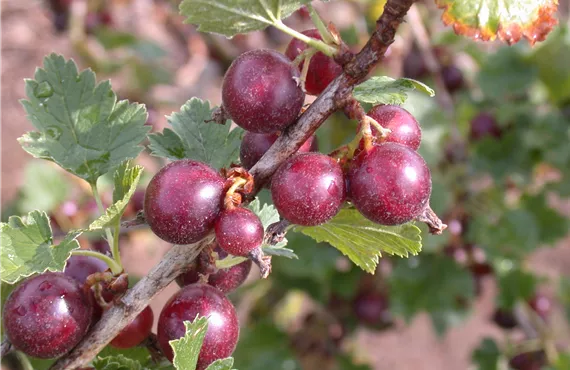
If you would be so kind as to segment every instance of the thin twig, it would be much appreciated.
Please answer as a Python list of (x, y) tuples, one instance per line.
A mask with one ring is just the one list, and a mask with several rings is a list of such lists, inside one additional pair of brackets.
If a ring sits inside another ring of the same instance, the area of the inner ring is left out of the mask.
[[(415, 0), (388, 0), (384, 12), (377, 23), (377, 29), (361, 52), (355, 56), (347, 53), (339, 58), (347, 61), (343, 64), (345, 72), (329, 85), (319, 97), (300, 117), (297, 122), (289, 127), (278, 139), (269, 150), (250, 172), (255, 178), (256, 192), (267, 182), (279, 165), (299, 148), (332, 113), (344, 105), (350, 98), (354, 85), (364, 80), (369, 72), (382, 58), (389, 45), (393, 43), (397, 27), (402, 23), (404, 16)], [(87, 336), (67, 355), (59, 359), (51, 368), (52, 370), (77, 368), (87, 363), (94, 357), (116, 336), (119, 331), (136, 317), (149, 303), (152, 298), (187, 268), (200, 252), (213, 239), (209, 239), (190, 246), (174, 246), (152, 270), (107, 311)]]

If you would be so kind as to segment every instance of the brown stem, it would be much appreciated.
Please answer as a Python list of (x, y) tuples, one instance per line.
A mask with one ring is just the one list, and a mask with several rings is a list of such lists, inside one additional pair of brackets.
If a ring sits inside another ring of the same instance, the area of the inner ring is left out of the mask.
[(2, 341), (1, 346), (0, 357), (3, 357), (10, 352), (13, 348), (12, 343), (6, 338)]
[(404, 16), (415, 0), (389, 0), (386, 4), (384, 12), (377, 23), (377, 28), (366, 45), (351, 61), (344, 65), (344, 72), (332, 82), (299, 118), (296, 123), (287, 128), (260, 160), (249, 172), (255, 177), (256, 190), (261, 189), (282, 162), (296, 152), (300, 147), (333, 112), (342, 107), (352, 99), (351, 95), (354, 85), (364, 80), (373, 67), (380, 61), (388, 47), (393, 43), (397, 27), (402, 23)]
[(267, 227), (264, 238), (264, 243), (271, 244), (269, 245), (274, 245), (284, 240), (287, 230), (287, 228), (291, 225), (289, 221), (283, 219), (279, 221), (272, 224)]
[[(343, 64), (345, 72), (331, 83), (315, 101), (300, 117), (296, 123), (288, 127), (250, 172), (255, 178), (256, 191), (261, 189), (282, 162), (298, 150), (301, 146), (332, 113), (343, 106), (350, 97), (354, 85), (364, 80), (373, 67), (380, 61), (388, 47), (393, 43), (396, 30), (414, 0), (388, 0), (384, 12), (377, 23), (377, 28), (363, 50), (349, 61)], [(151, 299), (187, 268), (198, 255), (201, 250), (213, 240), (209, 238), (191, 246), (174, 246), (153, 269), (108, 310), (85, 338), (67, 355), (58, 360), (50, 369), (73, 369), (87, 363), (129, 323), (146, 307)], [(251, 256), (263, 266), (267, 266), (269, 261), (261, 256)], [(267, 274), (268, 270), (261, 273)]]
[(261, 248), (257, 248), (248, 253), (248, 258), (251, 260), (259, 267), (261, 276), (263, 278), (267, 278), (271, 271), (272, 266), (271, 265), (271, 256), (265, 256)]
[(160, 363), (165, 357), (160, 347), (158, 340), (157, 335), (153, 333), (150, 333), (149, 337), (142, 342), (140, 346), (146, 347), (150, 354), (152, 360), (156, 363)]
[(102, 317), (87, 336), (67, 355), (61, 358), (52, 365), (51, 369), (72, 369), (77, 368), (87, 363), (95, 356), (129, 323), (148, 305), (151, 299), (175, 279), (199, 254), (202, 249), (212, 241), (211, 237), (192, 245), (174, 245), (153, 269), (109, 309), (103, 313)]
[(146, 218), (143, 211), (139, 211), (141, 212), (138, 212), (135, 218), (131, 220), (128, 220), (121, 222), (121, 226), (125, 228), (127, 228), (146, 224)]
[(415, 220), (426, 223), (429, 228), (430, 234), (440, 235), (448, 226), (442, 222), (429, 205), (428, 205), (420, 215)]

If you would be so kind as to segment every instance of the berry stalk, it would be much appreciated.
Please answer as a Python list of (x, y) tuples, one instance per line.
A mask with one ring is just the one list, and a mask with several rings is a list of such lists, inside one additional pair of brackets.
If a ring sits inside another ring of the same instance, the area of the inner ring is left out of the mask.
[(115, 260), (106, 255), (95, 251), (89, 250), (78, 249), (71, 252), (71, 256), (87, 256), (96, 258), (106, 263), (110, 269), (113, 275), (120, 275), (123, 271), (122, 265), (118, 264)]
[[(119, 266), (121, 266), (121, 272), (122, 270), (122, 265), (119, 250), (119, 244), (118, 246), (119, 238), (119, 231), (117, 226), (120, 226), (120, 222), (119, 220), (116, 227), (115, 225), (115, 237), (109, 228), (105, 228), (106, 238), (111, 250), (114, 259)], [(100, 197), (98, 189), (96, 183), (92, 183), (91, 188), (93, 195), (101, 215), (105, 214), (105, 208)]]

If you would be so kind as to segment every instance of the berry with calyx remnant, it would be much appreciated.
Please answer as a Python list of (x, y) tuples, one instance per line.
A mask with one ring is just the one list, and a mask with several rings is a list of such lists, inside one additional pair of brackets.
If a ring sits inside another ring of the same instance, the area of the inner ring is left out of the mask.
[[(417, 150), (419, 148), (421, 140), (421, 129), (417, 121), (408, 111), (401, 107), (396, 105), (377, 105), (368, 112), (368, 115), (379, 123), (383, 127), (392, 130), (384, 140), (386, 142), (395, 142), (406, 146), (413, 150)], [(378, 133), (376, 128), (372, 127), (372, 132), (375, 137)]]
[(396, 143), (387, 143), (373, 146), (368, 152), (364, 151), (354, 158), (348, 173), (349, 190), (352, 203), (367, 218), (377, 223), (385, 225), (397, 225), (411, 221), (422, 213), (428, 204), (431, 191), (431, 175), (426, 163), (420, 155), (406, 146)]

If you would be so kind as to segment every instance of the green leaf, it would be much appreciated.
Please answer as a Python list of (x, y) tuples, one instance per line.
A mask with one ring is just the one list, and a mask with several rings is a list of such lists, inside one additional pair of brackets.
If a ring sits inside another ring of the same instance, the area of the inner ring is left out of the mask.
[(523, 209), (507, 210), (496, 217), (487, 217), (481, 214), (475, 217), (469, 228), (468, 235), (470, 240), (482, 245), (488, 246), (487, 250), (493, 255), (498, 255), (515, 259), (522, 258), (529, 253), (539, 247), (539, 231), (536, 220), (533, 214)]
[(10, 216), (8, 223), (0, 223), (1, 257), (2, 281), (13, 284), (24, 278), (36, 273), (51, 271), (62, 271), (72, 250), (78, 249), (79, 245), (76, 239), (79, 234), (78, 232), (71, 232), (59, 245), (53, 245), (52, 233), (47, 213), (38, 211), (33, 211), (23, 218), (16, 216)]
[(256, 322), (241, 329), (240, 336), (236, 349), (233, 355), (235, 360), (235, 367), (239, 369), (256, 370), (282, 369), (295, 370), (300, 370), (301, 368), (297, 362), (295, 355), (289, 346), (284, 344), (290, 340), (286, 334), (278, 330), (274, 323), (268, 318), (261, 318), (262, 322)]
[(548, 205), (545, 193), (534, 196), (526, 195), (521, 199), (521, 207), (533, 214), (537, 228), (538, 227), (540, 243), (550, 244), (567, 235), (570, 225), (568, 218), (565, 217)]
[(105, 49), (110, 50), (121, 47), (127, 46), (131, 46), (137, 43), (138, 39), (134, 34), (122, 31), (109, 27), (100, 27), (95, 30), (95, 36), (99, 42)]
[(477, 83), (481, 88), (488, 99), (493, 99), (500, 100), (510, 96), (525, 96), (531, 86), (538, 79), (538, 69), (526, 60), (520, 49), (512, 46), (512, 48), (500, 48), (496, 53), (489, 56), (479, 72), (477, 79)]
[(568, 353), (563, 353), (559, 354), (559, 356), (555, 364), (552, 365), (555, 370), (565, 370), (570, 369), (570, 352), (566, 352)]
[(97, 354), (99, 358), (111, 357), (111, 358), (115, 357), (122, 356), (139, 363), (144, 366), (150, 366), (151, 363), (153, 363), (149, 352), (147, 348), (142, 346), (138, 346), (127, 349), (120, 349), (107, 345), (102, 351)]
[(149, 128), (144, 125), (147, 115), (144, 105), (118, 101), (108, 81), (96, 84), (95, 75), (90, 69), (78, 73), (75, 63), (71, 60), (66, 61), (61, 55), (51, 54), (44, 59), (44, 68), (37, 69), (34, 80), (26, 80), (26, 93), (29, 99), (22, 102), (28, 118), (38, 131), (28, 132), (19, 139), (23, 148), (34, 157), (47, 159), (55, 162), (68, 171), (92, 183), (100, 176), (106, 173), (127, 159), (136, 157), (143, 149), (138, 144), (145, 138)]
[(116, 355), (118, 356), (98, 357), (93, 361), (93, 365), (96, 370), (142, 370), (144, 369), (140, 363), (132, 359), (128, 358), (123, 355)]
[(550, 98), (554, 103), (559, 104), (566, 102), (570, 97), (570, 70), (564, 61), (570, 59), (570, 28), (563, 24), (556, 28), (544, 43), (533, 49), (530, 60), (537, 66), (540, 78), (547, 90)]
[(499, 275), (497, 279), (500, 294), (497, 297), (497, 303), (500, 308), (506, 310), (510, 310), (514, 309), (515, 304), (520, 300), (526, 301), (530, 300), (535, 293), (538, 279), (532, 274), (519, 269), (512, 269), (507, 272)]
[(464, 318), (467, 305), (474, 295), (474, 283), (470, 272), (457, 264), (450, 258), (439, 255), (422, 254), (422, 256), (398, 261), (389, 280), (391, 296), (391, 308), (394, 313), (403, 315), (407, 321), (420, 312), (425, 311), (429, 313), (436, 328), (441, 335), (448, 325), (456, 323)]
[(208, 323), (208, 318), (204, 317), (198, 317), (192, 322), (184, 321), (186, 331), (184, 337), (169, 342), (174, 352), (173, 364), (177, 370), (195, 370), (202, 344), (207, 331)]
[(182, 106), (180, 111), (167, 117), (172, 129), (166, 128), (163, 132), (150, 135), (150, 148), (153, 155), (167, 158), (174, 160), (188, 158), (206, 163), (215, 168), (227, 167), (238, 158), (241, 139), (244, 132), (241, 128), (237, 127), (230, 131), (229, 120), (224, 126), (211, 122), (204, 122), (211, 119), (213, 109), (210, 108), (210, 103), (197, 98), (192, 98)]
[(7, 299), (11, 293), (16, 287), (17, 285), (12, 284), (8, 284), (2, 281), (0, 283), (0, 299), (1, 303), (0, 308), (0, 320), (4, 311), (3, 310), (4, 305)]
[(404, 103), (408, 97), (408, 93), (416, 89), (427, 94), (431, 97), (435, 96), (434, 90), (421, 82), (407, 78), (394, 79), (386, 76), (374, 76), (354, 88), (353, 96), (357, 100), (364, 103), (377, 104), (395, 104), (400, 105)]
[(512, 0), (508, 1), (492, 0), (435, 0), (438, 7), (445, 9), (441, 19), (447, 25), (451, 25), (456, 33), (470, 37), (478, 41), (491, 41), (497, 38), (510, 44), (517, 43), (523, 37), (527, 39), (531, 45), (538, 41), (543, 41), (547, 35), (557, 23), (555, 16), (558, 0)]
[(89, 226), (89, 231), (93, 231), (116, 225), (118, 223), (128, 204), (130, 199), (135, 192), (143, 170), (143, 166), (132, 166), (131, 161), (125, 161), (116, 171), (114, 175), (114, 185), (113, 198), (114, 204), (107, 208), (104, 214), (94, 221)]
[(58, 170), (56, 166), (39, 160), (33, 160), (26, 167), (18, 205), (18, 210), (23, 213), (27, 213), (37, 209), (44, 210), (48, 212), (55, 209), (59, 205), (66, 199), (69, 193), (69, 184), (65, 179), (62, 172)]
[[(270, 225), (280, 220), (279, 214), (274, 206), (265, 203), (261, 207), (261, 203), (257, 197), (256, 199), (249, 204), (248, 208), (256, 214), (260, 219), (265, 230)], [(285, 237), (282, 241), (274, 245), (264, 244), (262, 247), (265, 254), (290, 258), (298, 258), (296, 254), (291, 249), (283, 248), (287, 245), (288, 241)]]
[(387, 226), (379, 225), (366, 219), (356, 209), (341, 209), (339, 213), (331, 220), (325, 224), (312, 227), (295, 226), (295, 230), (311, 237), (318, 242), (327, 242), (339, 250), (361, 268), (370, 273), (374, 273), (382, 252), (407, 258), (409, 254), (416, 255), (421, 251), (421, 237), (419, 228), (410, 223), (396, 226)]
[(198, 30), (204, 32), (208, 32), (221, 34), (231, 38), (235, 35), (263, 29), (270, 25), (277, 23), (280, 19), (286, 18), (303, 5), (309, 2), (309, 0), (265, 0), (261, 1), (239, 0), (184, 0), (180, 5), (180, 13), (187, 18), (185, 23), (195, 24), (199, 26)]
[(491, 338), (484, 338), (481, 342), (479, 346), (474, 350), (472, 356), (472, 360), (477, 366), (477, 370), (498, 370), (498, 363), (501, 356), (501, 352), (495, 341)]
[(206, 368), (206, 370), (232, 370), (234, 359), (230, 357), (229, 358), (221, 359), (215, 361)]

